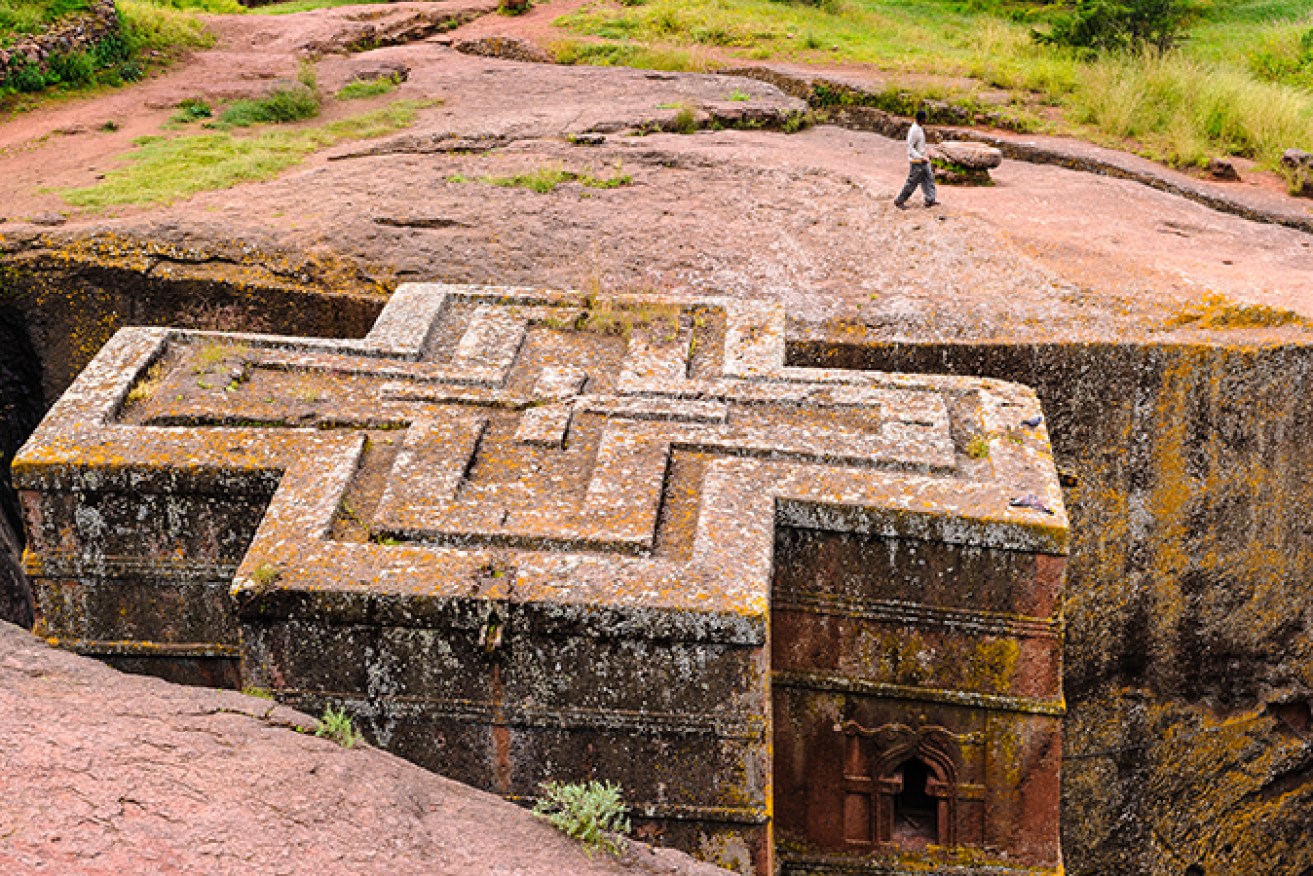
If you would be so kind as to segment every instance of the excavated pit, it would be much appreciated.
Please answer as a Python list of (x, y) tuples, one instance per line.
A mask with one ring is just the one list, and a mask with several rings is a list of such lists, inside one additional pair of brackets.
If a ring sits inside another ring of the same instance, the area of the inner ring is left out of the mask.
[[(1062, 816), (1067, 870), (1075, 874), (1121, 872), (1177, 876), (1185, 862), (1207, 861), (1207, 872), (1303, 872), (1313, 861), (1305, 840), (1313, 807), (1313, 762), (1306, 725), (1313, 688), (1303, 582), (1313, 570), (1313, 540), (1300, 512), (1313, 501), (1313, 463), (1302, 442), (1313, 420), (1313, 348), (1303, 344), (896, 344), (828, 337), (822, 327), (794, 326), (789, 364), (869, 370), (977, 375), (1033, 385), (1043, 401), (1074, 523), (1068, 587), (1065, 680), (1068, 703)], [(7, 443), (16, 446), (38, 418), (40, 400), (56, 398), (88, 358), (118, 325), (209, 321), (208, 327), (345, 337), (361, 336), (386, 299), (372, 291), (343, 293), (286, 284), (235, 284), (202, 271), (183, 281), (89, 264), (44, 267), (5, 278), (6, 369)], [(11, 583), (7, 605), (27, 606), (26, 594)], [(1200, 824), (1220, 825), (1229, 837), (1223, 846)], [(78, 306), (50, 307), (54, 293)]]

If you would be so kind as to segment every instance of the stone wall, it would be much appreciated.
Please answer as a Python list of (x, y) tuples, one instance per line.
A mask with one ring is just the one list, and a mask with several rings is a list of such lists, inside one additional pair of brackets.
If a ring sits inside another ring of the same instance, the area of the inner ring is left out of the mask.
[(1074, 526), (1068, 585), (1065, 689), (1069, 700), (1064, 763), (1064, 851), (1071, 874), (1121, 873), (1150, 875), (1313, 874), (1313, 745), (1309, 732), (1313, 685), (1313, 530), (1307, 511), (1313, 504), (1313, 349), (1308, 347), (1139, 344), (983, 344), (834, 346), (820, 342), (793, 345), (799, 364), (984, 375), (1035, 386), (1044, 404)]
[(106, 37), (119, 31), (120, 21), (114, 0), (98, 0), (89, 10), (65, 21), (58, 22), (44, 33), (22, 37), (12, 44), (0, 47), (0, 86), (9, 77), (33, 63), (44, 72), (49, 69), (49, 60), (52, 55), (66, 55), (78, 51), (90, 51)]
[(31, 625), (30, 600), (16, 555), (22, 544), (20, 514), (9, 485), (9, 459), (40, 421), (45, 399), (56, 400), (114, 332), (122, 325), (179, 325), (222, 330), (257, 330), (328, 337), (362, 337), (387, 300), (351, 266), (289, 258), (250, 248), (230, 254), (142, 244), (110, 236), (64, 247), (9, 235), (3, 242), (21, 254), (13, 259), (21, 268), (0, 269), (0, 574), (0, 616), (25, 626)]

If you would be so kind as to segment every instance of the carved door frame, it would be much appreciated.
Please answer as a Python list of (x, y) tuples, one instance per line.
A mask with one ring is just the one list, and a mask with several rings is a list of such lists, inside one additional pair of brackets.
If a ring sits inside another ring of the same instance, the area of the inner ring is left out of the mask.
[[(958, 752), (960, 737), (943, 727), (931, 725), (915, 728), (902, 724), (888, 724), (872, 729), (865, 728), (851, 720), (835, 727), (845, 735), (844, 778), (844, 839), (849, 846), (888, 847), (893, 845), (893, 820), (896, 796), (903, 790), (903, 780), (898, 770), (907, 762), (917, 758), (929, 768), (931, 775), (926, 784), (926, 794), (938, 801), (936, 842), (944, 847), (957, 845)], [(874, 747), (874, 758), (868, 755), (869, 747)]]

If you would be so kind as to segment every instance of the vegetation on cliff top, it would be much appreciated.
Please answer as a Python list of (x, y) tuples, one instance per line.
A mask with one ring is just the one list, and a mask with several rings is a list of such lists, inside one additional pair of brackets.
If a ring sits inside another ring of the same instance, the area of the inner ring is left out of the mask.
[[(995, 0), (818, 0), (814, 3), (761, 0), (598, 0), (556, 20), (566, 36), (554, 47), (558, 60), (569, 63), (613, 64), (701, 70), (743, 59), (786, 59), (816, 64), (865, 63), (918, 84), (901, 86), (910, 101), (942, 99), (976, 109), (990, 91), (1004, 115), (1020, 113), (1033, 124), (1134, 150), (1179, 165), (1205, 165), (1210, 158), (1228, 154), (1252, 157), (1275, 169), (1284, 148), (1313, 149), (1313, 0), (1094, 0), (1079, 0), (1067, 5)], [(1131, 11), (1118, 20), (1111, 7)], [(1097, 16), (1115, 16), (1112, 25)]]
[(62, 192), (66, 200), (76, 206), (99, 208), (124, 204), (168, 203), (203, 191), (222, 189), (241, 183), (268, 179), (303, 160), (309, 153), (347, 141), (380, 137), (410, 125), (425, 102), (400, 99), (383, 108), (319, 126), (286, 129), (266, 128), (245, 137), (224, 131), (184, 136), (142, 138), (134, 151), (125, 156), (127, 165), (108, 173), (103, 181), (94, 186)]

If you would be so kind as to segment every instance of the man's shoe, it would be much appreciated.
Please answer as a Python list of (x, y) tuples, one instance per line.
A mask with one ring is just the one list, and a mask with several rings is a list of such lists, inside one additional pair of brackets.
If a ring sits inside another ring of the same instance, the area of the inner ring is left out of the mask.
[(907, 208), (905, 204), (897, 201), (895, 201), (894, 204), (895, 207), (900, 210), (906, 210)]
[(936, 201), (927, 202), (925, 205), (926, 208), (931, 208), (935, 207), (940, 206), (940, 202)]

